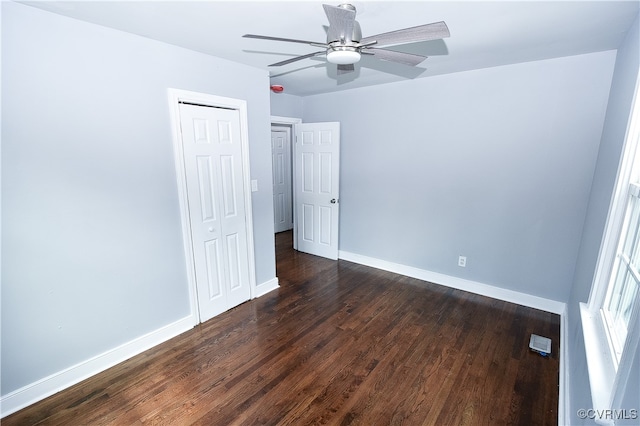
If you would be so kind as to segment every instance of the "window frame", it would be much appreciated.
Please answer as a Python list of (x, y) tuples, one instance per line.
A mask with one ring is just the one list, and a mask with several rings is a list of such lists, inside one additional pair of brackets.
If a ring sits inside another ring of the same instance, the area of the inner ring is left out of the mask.
[[(580, 308), (588, 370), (594, 410), (624, 409), (621, 405), (627, 383), (629, 379), (634, 355), (637, 350), (640, 340), (640, 290), (636, 295), (622, 354), (618, 362), (604, 315), (603, 309), (614, 268), (630, 197), (631, 180), (634, 169), (634, 161), (640, 161), (640, 75), (637, 80), (631, 112), (629, 117), (623, 150), (620, 160), (616, 182), (607, 217), (607, 221), (590, 294), (587, 303), (580, 303)], [(612, 424), (612, 419), (596, 418), (598, 424)]]

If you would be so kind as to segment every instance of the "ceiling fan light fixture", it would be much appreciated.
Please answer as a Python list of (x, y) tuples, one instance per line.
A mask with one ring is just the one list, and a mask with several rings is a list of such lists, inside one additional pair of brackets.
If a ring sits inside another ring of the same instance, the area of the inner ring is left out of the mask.
[(358, 51), (354, 50), (332, 50), (327, 53), (327, 60), (331, 63), (341, 65), (353, 64), (357, 63), (360, 59), (361, 55)]

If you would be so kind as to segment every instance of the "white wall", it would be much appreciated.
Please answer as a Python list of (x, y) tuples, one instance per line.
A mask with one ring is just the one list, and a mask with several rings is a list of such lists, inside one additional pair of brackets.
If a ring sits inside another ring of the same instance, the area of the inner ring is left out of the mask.
[[(567, 312), (568, 333), (567, 341), (571, 358), (570, 381), (571, 407), (570, 413), (572, 424), (595, 424), (590, 420), (582, 420), (577, 417), (576, 411), (581, 408), (587, 409), (592, 407), (585, 352), (579, 309), (579, 302), (587, 302), (592, 285), (597, 262), (624, 143), (633, 100), (634, 91), (640, 67), (640, 29), (639, 18), (637, 18), (618, 50), (604, 127), (600, 144), (580, 248), (570, 295)], [(625, 407), (640, 409), (640, 389), (637, 385), (639, 375), (635, 374), (635, 384), (629, 385), (625, 394)], [(636, 361), (640, 360), (640, 354), (636, 352), (635, 357)], [(634, 372), (638, 370), (638, 361)]]
[[(304, 122), (335, 121), (342, 122), (340, 250), (483, 283), (566, 303), (569, 295), (603, 123), (615, 57), (615, 51), (597, 53), (479, 70), (314, 96), (304, 97)], [(467, 268), (456, 266), (459, 254), (467, 256)]]
[(190, 315), (168, 104), (167, 88), (177, 88), (248, 100), (251, 177), (260, 181), (260, 191), (253, 193), (253, 204), (257, 284), (275, 279), (269, 124), (269, 82), (267, 72), (91, 24), (73, 20), (13, 2), (2, 2), (2, 350), (1, 393), (5, 395)]
[(270, 101), (271, 103), (271, 114), (275, 116), (279, 116), (301, 118), (303, 113), (303, 108), (304, 98), (297, 96), (284, 93), (271, 93)]

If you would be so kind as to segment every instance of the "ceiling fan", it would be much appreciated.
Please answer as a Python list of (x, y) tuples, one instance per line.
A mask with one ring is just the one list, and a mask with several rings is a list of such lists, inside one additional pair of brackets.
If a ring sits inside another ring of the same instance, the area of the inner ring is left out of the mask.
[(268, 66), (283, 66), (301, 60), (325, 54), (327, 61), (337, 65), (338, 75), (354, 71), (354, 64), (360, 60), (362, 55), (371, 55), (379, 59), (400, 63), (411, 66), (416, 66), (428, 57), (424, 56), (379, 48), (379, 46), (385, 46), (441, 39), (450, 36), (447, 25), (442, 21), (389, 32), (363, 38), (359, 23), (355, 20), (356, 14), (356, 8), (350, 4), (342, 4), (336, 7), (324, 3), (323, 7), (330, 25), (327, 32), (327, 39), (326, 43), (250, 34), (246, 34), (242, 37), (308, 44), (315, 47), (319, 47), (323, 50), (285, 60)]

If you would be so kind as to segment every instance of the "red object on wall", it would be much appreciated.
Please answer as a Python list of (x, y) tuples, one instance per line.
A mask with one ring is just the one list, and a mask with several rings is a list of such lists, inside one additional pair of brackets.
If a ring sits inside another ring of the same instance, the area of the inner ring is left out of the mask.
[(284, 87), (281, 85), (271, 85), (270, 87), (273, 92), (275, 93), (279, 93), (284, 91)]

